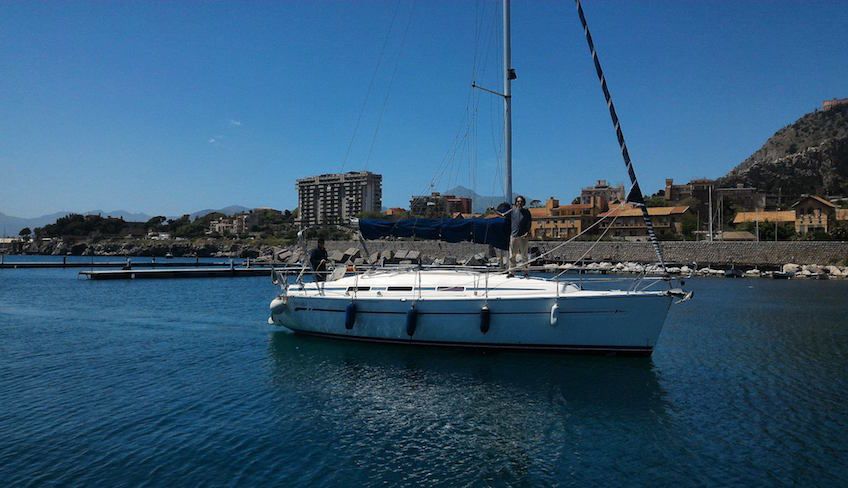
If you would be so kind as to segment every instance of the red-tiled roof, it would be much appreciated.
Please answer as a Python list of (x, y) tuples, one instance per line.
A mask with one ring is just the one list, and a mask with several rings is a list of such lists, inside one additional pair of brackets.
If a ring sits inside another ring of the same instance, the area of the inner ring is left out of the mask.
[(799, 201), (794, 204), (793, 207), (797, 206), (799, 204), (806, 199), (811, 199), (815, 200), (824, 205), (834, 208), (838, 207), (828, 200), (819, 196), (813, 195), (805, 195), (800, 198)]
[[(600, 215), (600, 217), (611, 216), (625, 217), (642, 216), (642, 211), (640, 208), (628, 205), (623, 208), (620, 207), (612, 208), (607, 212)], [(671, 207), (649, 207), (648, 212), (650, 216), (662, 216), (679, 215), (684, 213), (690, 208), (687, 206), (673, 206)]]
[(733, 223), (736, 224), (750, 222), (794, 222), (796, 217), (794, 209), (789, 211), (758, 211), (738, 212), (734, 218)]

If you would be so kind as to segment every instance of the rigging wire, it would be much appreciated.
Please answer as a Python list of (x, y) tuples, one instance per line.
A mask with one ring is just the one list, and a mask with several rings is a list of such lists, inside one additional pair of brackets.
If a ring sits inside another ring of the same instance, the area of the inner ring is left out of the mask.
[(376, 64), (367, 88), (366, 93), (359, 111), (352, 135), (345, 153), (340, 170), (340, 172), (343, 172), (348, 160), (360, 126), (363, 115), (365, 111), (372, 92), (373, 86), (384, 57), (385, 52), (397, 17), (401, 0), (397, 0), (395, 6), (391, 20), (380, 50)]
[(378, 117), (376, 126), (370, 143), (369, 148), (365, 162), (365, 169), (367, 169), (373, 152), (374, 147), (382, 122), (383, 118), (388, 102), (393, 84), (396, 77), (406, 42), (407, 35), (412, 21), (416, 1), (412, 0), (406, 25), (401, 38), (400, 46), (389, 82)]

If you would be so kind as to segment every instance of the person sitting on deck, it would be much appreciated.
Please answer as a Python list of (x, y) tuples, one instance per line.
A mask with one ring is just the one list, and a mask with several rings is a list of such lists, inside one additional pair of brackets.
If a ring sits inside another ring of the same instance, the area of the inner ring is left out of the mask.
[(326, 274), (328, 254), (325, 248), (325, 242), (323, 238), (319, 238), (317, 242), (317, 247), (310, 252), (309, 259), (310, 266), (315, 273), (314, 280), (322, 282), (326, 280)]
[[(509, 275), (512, 276), (520, 261), (526, 263), (528, 260), (528, 237), (531, 227), (532, 216), (529, 210), (525, 208), (526, 201), (524, 197), (520, 195), (515, 198), (515, 203), (508, 212), (501, 213), (507, 221), (507, 225), (510, 230), (509, 255)], [(524, 272), (526, 277), (530, 269), (528, 264)]]

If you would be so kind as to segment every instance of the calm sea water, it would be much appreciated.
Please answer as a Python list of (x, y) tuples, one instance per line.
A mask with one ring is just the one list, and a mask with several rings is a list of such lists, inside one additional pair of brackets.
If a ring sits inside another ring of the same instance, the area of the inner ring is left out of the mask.
[(94, 282), (77, 280), (76, 270), (0, 270), (0, 483), (4, 485), (282, 485), (351, 486), (389, 484), (494, 485), (844, 485), (848, 469), (848, 281), (690, 280), (696, 299), (673, 308), (652, 359), (474, 352), (346, 343), (298, 337), (266, 324), (267, 305), (277, 290), (266, 278)]

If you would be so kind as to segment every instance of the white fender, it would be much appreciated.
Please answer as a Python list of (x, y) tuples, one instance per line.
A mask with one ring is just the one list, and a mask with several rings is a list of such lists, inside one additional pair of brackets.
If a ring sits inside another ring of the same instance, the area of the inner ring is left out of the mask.
[(550, 324), (551, 326), (555, 326), (557, 324), (558, 320), (558, 308), (559, 308), (557, 303), (555, 303), (552, 307), (550, 313)]

